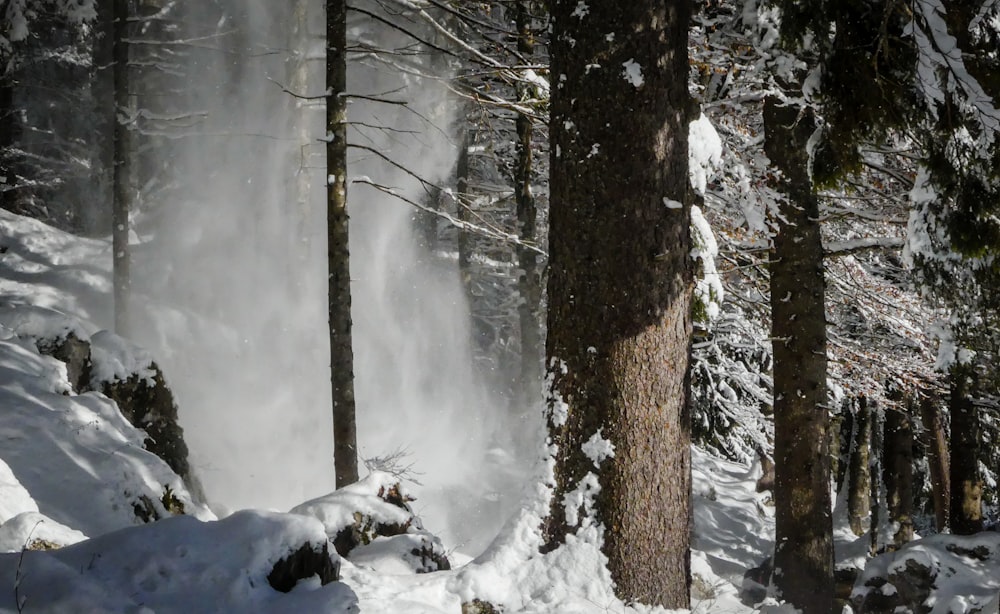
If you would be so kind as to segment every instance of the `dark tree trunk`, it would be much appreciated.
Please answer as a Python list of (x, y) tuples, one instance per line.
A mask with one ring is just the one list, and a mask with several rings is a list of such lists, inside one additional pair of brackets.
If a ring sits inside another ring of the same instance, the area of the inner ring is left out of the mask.
[(14, 96), (13, 77), (10, 73), (9, 68), (10, 59), (6, 54), (0, 53), (0, 208), (11, 211), (15, 211), (15, 198), (16, 181), (15, 160), (13, 150), (16, 139), (16, 118), (14, 106)]
[(863, 396), (857, 399), (856, 411), (854, 415), (854, 426), (852, 437), (848, 476), (848, 515), (850, 528), (854, 534), (859, 536), (864, 533), (863, 520), (870, 514), (870, 495), (871, 483), (869, 446), (871, 439), (871, 417), (867, 399)]
[(774, 582), (784, 599), (807, 614), (827, 614), (833, 610), (834, 582), (827, 395), (826, 380), (827, 375), (824, 265), (818, 217), (818, 202), (809, 177), (807, 143), (816, 126), (811, 110), (794, 105), (783, 105), (777, 98), (769, 97), (764, 106), (765, 151), (775, 168), (781, 172), (779, 188), (787, 199), (779, 205), (781, 217), (771, 256), (771, 288), (774, 388), (776, 482), (775, 487), (776, 542)]
[(880, 550), (879, 538), (880, 530), (880, 524), (883, 520), (881, 516), (882, 492), (882, 481), (877, 477), (882, 475), (881, 469), (885, 463), (881, 455), (883, 450), (884, 412), (881, 408), (876, 406), (868, 408), (871, 423), (870, 432), (871, 436), (869, 458), (870, 490), (871, 519), (869, 532), (870, 540), (869, 552), (870, 556), (876, 556)]
[[(521, 338), (520, 387), (526, 410), (537, 399), (542, 379), (542, 340), (538, 312), (541, 301), (541, 270), (538, 253), (521, 245), (517, 250), (520, 271), (519, 288), (521, 302), (518, 309)], [(516, 118), (517, 152), (514, 173), (514, 191), (520, 235), (522, 242), (534, 242), (536, 238), (536, 226), (537, 210), (534, 196), (531, 189), (533, 160), (532, 151), (533, 123), (532, 118), (520, 113)], [(531, 28), (531, 19), (526, 0), (518, 0), (515, 9), (515, 19), (518, 35), (518, 51), (525, 60), (530, 60), (534, 50), (533, 32)], [(529, 97), (530, 86), (520, 83), (517, 88), (519, 100)]]
[(883, 465), (883, 479), (885, 483), (888, 520), (899, 525), (894, 537), (894, 546), (898, 547), (913, 540), (914, 532), (912, 512), (913, 500), (912, 484), (913, 480), (912, 466), (913, 458), (913, 434), (911, 416), (901, 408), (889, 408), (885, 415)]
[[(457, 141), (461, 144), (457, 159), (455, 172), (456, 188), (456, 216), (462, 223), (474, 223), (470, 209), (472, 205), (469, 190), (470, 169), (469, 150), (473, 143), (473, 130), (468, 124), (464, 114), (459, 118), (460, 133)], [(460, 227), (457, 234), (458, 266), (461, 283), (472, 305), (471, 285), (472, 279), (471, 263), (473, 242), (469, 231)]]
[(357, 451), (356, 412), (354, 388), (350, 275), (348, 234), (349, 226), (347, 195), (346, 80), (346, 0), (328, 0), (326, 4), (327, 38), (326, 60), (327, 86), (327, 130), (331, 137), (326, 144), (327, 164), (327, 211), (329, 292), (328, 296), (334, 441), (334, 460), (337, 488), (356, 482), (359, 478)]
[(129, 219), (131, 204), (130, 174), (131, 142), (130, 136), (132, 107), (129, 86), (129, 0), (114, 0), (113, 73), (115, 105), (117, 116), (114, 126), (114, 137), (112, 232), (114, 315), (115, 333), (126, 335), (129, 329), (129, 303), (131, 291), (129, 236)]
[(950, 482), (951, 490), (950, 521), (952, 534), (967, 535), (983, 530), (982, 499), (983, 485), (979, 470), (980, 424), (978, 410), (972, 399), (976, 381), (973, 366), (957, 364), (950, 371), (951, 453), (951, 473)]
[(115, 30), (116, 18), (111, 0), (102, 0), (95, 3), (97, 14), (93, 25), (90, 88), (94, 122), (91, 131), (91, 187), (94, 203), (90, 206), (94, 208), (85, 225), (86, 231), (104, 237), (111, 222), (109, 205), (114, 206), (115, 128), (118, 116), (115, 92)]
[(948, 526), (950, 503), (950, 483), (948, 442), (945, 423), (940, 409), (939, 400), (933, 392), (921, 395), (920, 404), (921, 418), (924, 428), (923, 435), (927, 456), (935, 515), (936, 529), (940, 532)]
[[(572, 15), (582, 5), (576, 0), (553, 1), (552, 74), (556, 76), (551, 101), (550, 250), (547, 356), (552, 385), (549, 391), (549, 432), (556, 447), (555, 488), (545, 530), (547, 549), (558, 547), (569, 533), (588, 530), (590, 519), (604, 526), (603, 547), (618, 595), (624, 600), (687, 609), (690, 579), (690, 430), (688, 406), (692, 276), (687, 161), (687, 135), (689, 119), (687, 40), (690, 3), (678, 0), (601, 1), (588, 3), (586, 19)], [(582, 445), (601, 437), (615, 446), (613, 458), (583, 452)], [(567, 506), (566, 494), (577, 492), (593, 498), (593, 505)], [(595, 479), (601, 492), (593, 494)]]

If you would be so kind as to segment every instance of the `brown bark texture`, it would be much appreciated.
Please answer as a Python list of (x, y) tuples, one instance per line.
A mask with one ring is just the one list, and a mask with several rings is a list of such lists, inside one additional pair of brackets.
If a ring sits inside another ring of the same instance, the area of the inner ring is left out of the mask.
[(971, 365), (957, 364), (952, 367), (950, 374), (950, 400), (951, 426), (951, 484), (950, 525), (953, 534), (969, 535), (983, 530), (982, 498), (983, 482), (979, 470), (980, 434), (981, 429), (979, 411), (972, 399), (975, 388), (975, 374)]
[(921, 395), (920, 402), (921, 419), (924, 429), (922, 435), (924, 439), (932, 491), (936, 528), (939, 533), (948, 526), (950, 512), (950, 482), (949, 463), (950, 459), (945, 421), (940, 408), (940, 401), (935, 394), (928, 392)]
[(773, 581), (784, 599), (807, 614), (827, 614), (832, 611), (834, 591), (832, 523), (830, 488), (829, 422), (826, 381), (827, 375), (824, 264), (818, 217), (818, 201), (809, 176), (807, 144), (817, 125), (810, 109), (780, 102), (776, 97), (768, 97), (764, 106), (765, 152), (780, 175), (776, 185), (786, 199), (779, 203), (778, 230), (772, 245), (770, 290), (772, 313), (776, 479), (775, 484), (776, 543)]
[[(587, 509), (566, 510), (564, 495), (578, 489), (588, 473), (596, 476), (601, 490), (595, 497), (593, 515), (604, 528), (603, 547), (619, 598), (673, 608), (688, 608), (690, 576), (690, 434), (688, 365), (692, 330), (691, 315), (692, 272), (687, 162), (688, 100), (687, 88), (689, 3), (681, 1), (588, 2), (584, 16), (576, 0), (553, 1), (550, 200), (547, 357), (551, 384), (549, 392), (549, 432), (555, 448), (555, 491), (545, 529), (547, 548), (555, 548), (584, 523)], [(580, 448), (597, 434), (614, 444), (614, 456), (597, 462)], [(579, 520), (567, 516), (567, 512), (580, 512)]]
[(849, 490), (847, 499), (849, 524), (853, 533), (859, 536), (864, 533), (863, 521), (870, 513), (870, 488), (871, 484), (869, 444), (871, 439), (871, 417), (867, 400), (864, 396), (857, 398), (849, 460), (848, 483)]
[(328, 0), (326, 4), (327, 40), (327, 129), (332, 138), (327, 139), (327, 220), (329, 283), (328, 297), (334, 443), (334, 460), (337, 488), (358, 481), (358, 471), (355, 398), (354, 391), (350, 274), (348, 235), (349, 223), (347, 196), (346, 77), (346, 0)]
[(911, 416), (901, 408), (889, 408), (885, 415), (883, 463), (883, 480), (885, 484), (888, 520), (899, 525), (893, 540), (893, 546), (897, 548), (913, 540), (914, 532), (912, 509), (913, 505), (913, 474), (912, 470), (913, 456), (913, 433)]
[(870, 505), (869, 556), (875, 557), (880, 551), (879, 536), (879, 528), (883, 520), (880, 512), (882, 500), (881, 481), (873, 477), (880, 475), (884, 460), (882, 457), (884, 424), (884, 410), (877, 406), (869, 406), (871, 424), (870, 433), (870, 450), (869, 454), (870, 470), (870, 493), (869, 499)]

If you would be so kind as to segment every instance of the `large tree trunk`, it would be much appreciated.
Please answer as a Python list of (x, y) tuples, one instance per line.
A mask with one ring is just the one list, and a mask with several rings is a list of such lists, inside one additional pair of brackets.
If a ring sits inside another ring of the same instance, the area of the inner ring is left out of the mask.
[[(521, 302), (518, 306), (521, 343), (521, 358), (519, 387), (525, 409), (533, 406), (541, 386), (542, 360), (542, 340), (538, 312), (541, 301), (541, 269), (537, 252), (520, 245), (517, 250), (518, 262), (520, 270), (519, 287)], [(521, 242), (534, 242), (536, 238), (536, 224), (537, 212), (535, 200), (531, 187), (533, 158), (532, 153), (533, 119), (521, 113), (516, 118), (517, 152), (514, 173), (514, 191)], [(518, 35), (518, 51), (525, 60), (531, 59), (534, 49), (533, 33), (531, 29), (531, 19), (526, 0), (518, 0), (515, 9), (515, 19)], [(528, 97), (531, 87), (522, 83), (517, 86), (519, 100)]]
[(774, 582), (784, 599), (807, 614), (828, 614), (833, 609), (834, 581), (827, 396), (827, 376), (824, 266), (818, 215), (818, 202), (809, 177), (807, 143), (816, 128), (812, 110), (792, 104), (784, 105), (775, 97), (768, 97), (764, 106), (765, 150), (774, 167), (782, 172), (779, 188), (787, 199), (780, 204), (779, 228), (771, 255), (771, 283), (775, 433), (775, 506), (776, 537)]
[(328, 296), (334, 441), (334, 459), (337, 488), (358, 481), (356, 414), (354, 388), (350, 275), (348, 238), (349, 224), (347, 201), (347, 149), (346, 126), (347, 117), (346, 90), (346, 0), (326, 0), (327, 40), (327, 132), (332, 137), (327, 140), (327, 218), (329, 290)]
[(883, 479), (885, 483), (888, 520), (898, 524), (898, 528), (894, 536), (893, 545), (897, 548), (913, 540), (914, 532), (912, 512), (913, 502), (912, 482), (913, 440), (911, 416), (901, 408), (889, 408), (885, 415), (883, 465)]
[[(552, 5), (552, 73), (555, 77), (551, 101), (550, 256), (547, 356), (551, 379), (548, 425), (555, 452), (555, 486), (550, 514), (544, 529), (548, 549), (558, 547), (569, 533), (580, 531), (595, 539), (594, 522), (604, 527), (602, 549), (621, 599), (677, 608), (689, 607), (690, 466), (689, 377), (692, 275), (687, 164), (688, 99), (687, 86), (688, 1), (644, 0), (632, 2), (556, 0)], [(602, 439), (614, 446), (613, 456), (602, 455)], [(586, 6), (585, 19), (573, 14)], [(583, 495), (578, 507), (572, 494)]]
[(861, 396), (856, 400), (856, 410), (854, 414), (854, 425), (850, 449), (848, 479), (848, 496), (847, 500), (849, 525), (853, 533), (859, 536), (864, 533), (863, 520), (870, 514), (870, 484), (871, 480), (870, 465), (871, 417), (867, 397)]
[(129, 89), (129, 0), (114, 0), (113, 73), (115, 105), (117, 116), (114, 126), (112, 234), (114, 316), (114, 327), (116, 334), (127, 335), (129, 328), (129, 303), (131, 291), (129, 236), (129, 217), (131, 206), (130, 170), (131, 147), (130, 138), (132, 105)]
[(941, 532), (948, 526), (950, 503), (950, 485), (948, 441), (944, 419), (941, 412), (938, 397), (932, 392), (928, 391), (920, 397), (921, 418), (924, 428), (923, 435), (931, 484), (937, 532)]
[(972, 534), (983, 530), (982, 499), (982, 479), (979, 472), (980, 424), (978, 409), (973, 402), (972, 395), (975, 389), (975, 374), (972, 365), (955, 364), (951, 369), (950, 398), (951, 426), (951, 489), (950, 520), (952, 533), (960, 535)]

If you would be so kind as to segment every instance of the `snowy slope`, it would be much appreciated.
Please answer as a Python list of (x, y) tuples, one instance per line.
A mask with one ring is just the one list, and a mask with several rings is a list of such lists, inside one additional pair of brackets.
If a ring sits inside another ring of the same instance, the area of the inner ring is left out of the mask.
[[(413, 518), (374, 497), (392, 478), (376, 474), (351, 489), (307, 501), (288, 514), (245, 510), (217, 522), (209, 509), (196, 501), (166, 464), (142, 448), (144, 433), (127, 423), (113, 402), (100, 393), (75, 394), (63, 363), (38, 352), (38, 341), (70, 334), (95, 341), (99, 377), (143, 371), (151, 359), (143, 350), (101, 328), (108, 310), (109, 271), (97, 263), (109, 260), (106, 242), (74, 238), (32, 220), (0, 212), (0, 409), (0, 584), (17, 589), (0, 593), (0, 612), (72, 612), (269, 612), (458, 613), (463, 603), (478, 599), (502, 606), (504, 613), (662, 613), (662, 609), (625, 605), (615, 597), (594, 527), (583, 530), (560, 548), (544, 555), (538, 553), (540, 520), (547, 510), (546, 466), (525, 487), (523, 504), (481, 555), (472, 561), (450, 550), (452, 570), (415, 574), (413, 549), (437, 540), (416, 523), (412, 531), (357, 547), (346, 559), (330, 554), (340, 565), (341, 581), (322, 586), (318, 577), (302, 581), (287, 595), (270, 588), (265, 577), (276, 562), (306, 544), (316, 552), (360, 513), (389, 522), (410, 522)], [(744, 573), (767, 558), (773, 543), (773, 511), (768, 494), (755, 492), (759, 468), (719, 460), (695, 448), (693, 455), (692, 611), (735, 614), (757, 611), (740, 600)], [(960, 604), (983, 604), (996, 589), (994, 569), (950, 572), (939, 573), (938, 594), (952, 606), (934, 611), (965, 612)], [(861, 580), (869, 582), (911, 557), (943, 562), (955, 557), (953, 540), (924, 540), (897, 558), (881, 558)], [(136, 514), (135, 505), (144, 499), (165, 519), (148, 525)], [(187, 516), (172, 517), (161, 500), (167, 488), (184, 505)], [(856, 565), (864, 562), (851, 543), (844, 553)], [(419, 501), (417, 509), (438, 509)]]

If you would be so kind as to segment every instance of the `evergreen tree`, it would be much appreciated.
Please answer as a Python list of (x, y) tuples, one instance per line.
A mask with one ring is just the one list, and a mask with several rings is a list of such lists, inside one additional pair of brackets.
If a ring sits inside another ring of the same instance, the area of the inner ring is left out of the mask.
[(550, 206), (547, 360), (551, 380), (548, 421), (555, 457), (555, 487), (545, 533), (548, 548), (556, 548), (571, 533), (601, 541), (620, 598), (668, 607), (687, 608), (689, 599), (690, 468), (689, 377), (692, 275), (687, 150), (689, 116), (687, 34), (690, 3), (676, 0), (647, 0), (633, 3), (553, 1)]

